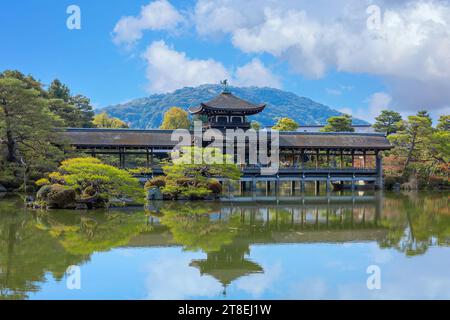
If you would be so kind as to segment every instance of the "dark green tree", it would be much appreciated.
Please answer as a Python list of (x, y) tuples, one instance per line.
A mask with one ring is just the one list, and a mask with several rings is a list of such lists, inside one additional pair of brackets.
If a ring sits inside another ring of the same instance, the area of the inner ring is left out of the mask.
[(374, 123), (373, 128), (378, 132), (383, 132), (389, 135), (397, 132), (398, 128), (398, 124), (402, 119), (401, 115), (397, 112), (389, 110), (383, 110), (378, 117), (375, 118), (376, 122)]
[(320, 131), (324, 132), (353, 132), (355, 131), (353, 127), (352, 126), (352, 117), (349, 115), (345, 114), (341, 116), (338, 116), (330, 117), (327, 121), (328, 124)]

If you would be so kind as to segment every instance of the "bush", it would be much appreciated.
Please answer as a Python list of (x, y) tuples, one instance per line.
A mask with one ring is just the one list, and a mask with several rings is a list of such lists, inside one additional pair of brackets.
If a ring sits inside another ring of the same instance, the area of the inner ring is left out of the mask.
[(38, 201), (43, 201), (47, 203), (54, 203), (55, 207), (63, 207), (60, 201), (64, 201), (68, 204), (75, 201), (77, 197), (79, 201), (89, 203), (89, 207), (106, 207), (111, 199), (131, 199), (135, 203), (143, 203), (144, 193), (137, 179), (133, 177), (127, 171), (102, 163), (100, 159), (86, 157), (88, 158), (74, 158), (63, 161), (57, 172), (53, 172), (48, 176), (53, 185), (42, 187), (38, 194)]
[(39, 187), (46, 185), (49, 185), (50, 183), (49, 179), (45, 178), (42, 178), (38, 180), (34, 183)]
[(148, 180), (145, 184), (144, 189), (147, 190), (148, 190), (155, 187), (162, 188), (166, 186), (166, 178), (163, 176), (158, 176)]

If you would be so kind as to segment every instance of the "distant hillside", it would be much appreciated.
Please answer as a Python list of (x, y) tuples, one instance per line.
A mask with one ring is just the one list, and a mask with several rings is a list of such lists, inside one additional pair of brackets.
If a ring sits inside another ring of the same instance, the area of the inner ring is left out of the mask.
[[(231, 92), (235, 95), (243, 99), (256, 103), (267, 103), (266, 109), (258, 115), (252, 116), (251, 119), (258, 121), (265, 126), (272, 126), (278, 117), (287, 117), (295, 119), (300, 125), (314, 125), (325, 124), (327, 119), (332, 116), (340, 115), (341, 113), (329, 107), (313, 101), (304, 97), (300, 97), (292, 93), (272, 88), (247, 87), (243, 88), (235, 87), (230, 87)], [(158, 128), (161, 124), (164, 112), (172, 106), (178, 106), (186, 109), (190, 107), (209, 100), (219, 94), (222, 90), (221, 85), (203, 85), (194, 88), (188, 87), (177, 90), (172, 93), (164, 94), (157, 94), (144, 98), (136, 99), (124, 104), (110, 106), (104, 109), (109, 115), (116, 117), (130, 124), (132, 128), (146, 129), (153, 128)], [(366, 124), (367, 122), (358, 119), (354, 119), (354, 124)]]

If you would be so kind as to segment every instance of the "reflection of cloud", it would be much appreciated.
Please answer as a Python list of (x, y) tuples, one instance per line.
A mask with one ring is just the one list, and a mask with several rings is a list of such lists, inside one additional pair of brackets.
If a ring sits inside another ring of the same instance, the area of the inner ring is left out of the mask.
[(201, 276), (198, 270), (188, 266), (192, 258), (191, 254), (187, 256), (176, 254), (173, 256), (164, 256), (147, 266), (148, 275), (146, 279), (147, 299), (187, 299), (193, 297), (204, 297), (211, 298), (222, 293), (222, 287), (218, 281), (209, 276)]
[(258, 298), (265, 293), (265, 292), (279, 277), (282, 271), (282, 267), (280, 263), (270, 266), (264, 267), (264, 273), (251, 275), (244, 278), (241, 278), (236, 281), (236, 287), (250, 294), (254, 298)]
[(373, 260), (374, 263), (380, 264), (384, 264), (390, 262), (392, 258), (392, 255), (390, 251), (376, 248), (372, 248), (369, 253), (369, 257)]
[(328, 292), (329, 291), (325, 280), (321, 278), (311, 278), (299, 283), (293, 285), (291, 292), (287, 293), (289, 299), (322, 299), (327, 298)]

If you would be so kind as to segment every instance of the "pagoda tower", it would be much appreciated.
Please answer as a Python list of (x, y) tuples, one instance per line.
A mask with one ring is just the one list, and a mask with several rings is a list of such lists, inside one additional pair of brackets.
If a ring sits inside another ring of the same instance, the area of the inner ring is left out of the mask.
[(207, 102), (203, 102), (198, 106), (189, 108), (190, 114), (200, 116), (205, 120), (203, 125), (205, 129), (212, 128), (221, 130), (232, 129), (243, 129), (245, 130), (250, 128), (250, 123), (247, 118), (248, 116), (257, 114), (264, 110), (266, 105), (264, 104), (257, 105), (237, 97), (230, 92), (226, 80), (220, 83), (224, 84), (224, 89), (218, 96)]

